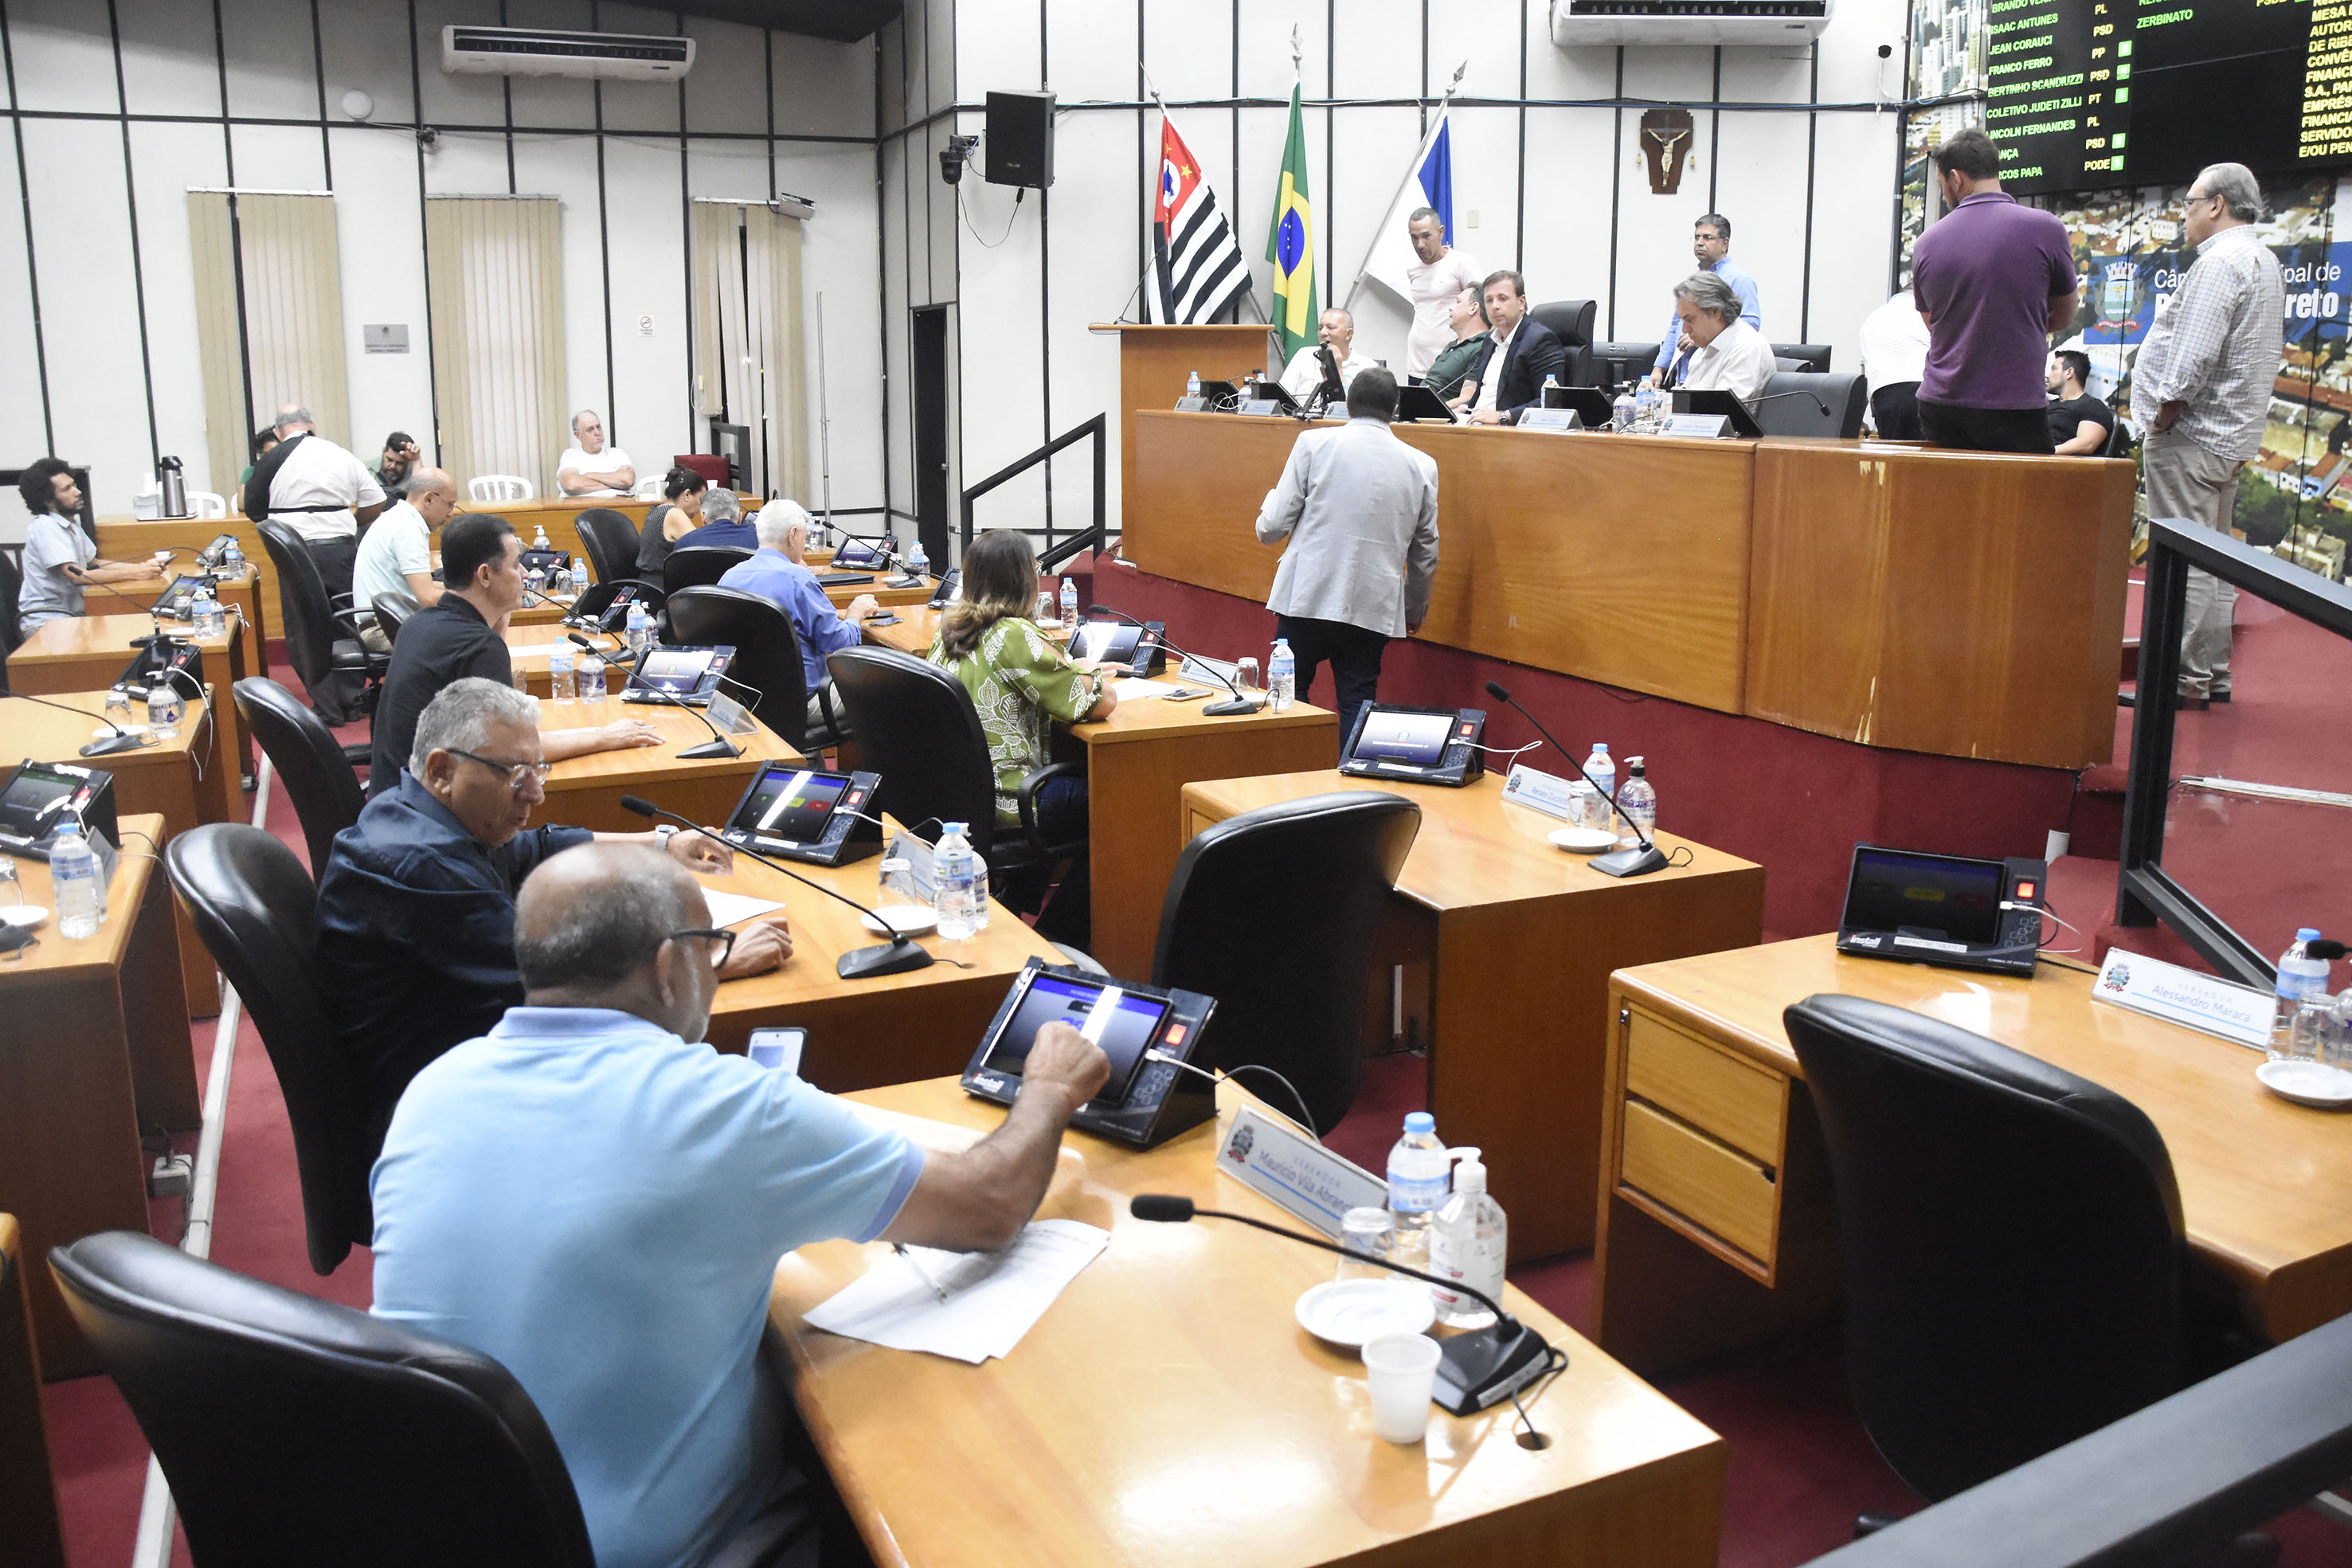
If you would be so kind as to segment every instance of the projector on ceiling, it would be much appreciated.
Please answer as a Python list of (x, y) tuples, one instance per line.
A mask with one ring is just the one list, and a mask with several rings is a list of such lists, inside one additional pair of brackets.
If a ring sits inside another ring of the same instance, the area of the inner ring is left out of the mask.
[(1834, 0), (1549, 0), (1553, 43), (1559, 47), (1667, 45), (1781, 46), (1810, 44), (1825, 31), (1832, 16)]
[(687, 37), (569, 32), (509, 27), (453, 25), (442, 28), (443, 68), (446, 73), (514, 76), (551, 76), (633, 81), (675, 81), (688, 76), (695, 57), (696, 41)]

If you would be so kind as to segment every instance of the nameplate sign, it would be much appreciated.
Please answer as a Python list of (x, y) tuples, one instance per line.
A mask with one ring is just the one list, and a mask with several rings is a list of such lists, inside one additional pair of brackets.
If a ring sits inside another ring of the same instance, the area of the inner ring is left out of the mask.
[(886, 855), (878, 866), (881, 885), (905, 896), (908, 901), (927, 905), (934, 904), (936, 886), (932, 870), (933, 847), (903, 830), (892, 838)]
[(2272, 994), (2140, 955), (2112, 948), (2093, 988), (2094, 998), (2258, 1049), (2265, 1047), (2271, 1036), (2275, 1003)]
[(1386, 1206), (1387, 1192), (1384, 1181), (1267, 1114), (1245, 1106), (1235, 1113), (1222, 1143), (1218, 1162), (1219, 1171), (1246, 1185), (1303, 1221), (1334, 1239), (1341, 1234), (1341, 1219), (1350, 1207)]
[(1193, 413), (1208, 411), (1208, 399), (1202, 394), (1189, 394), (1179, 398), (1173, 411)]
[(1528, 408), (1520, 413), (1516, 428), (1559, 433), (1574, 432), (1582, 428), (1579, 412), (1570, 408)]
[(706, 707), (706, 715), (715, 727), (725, 735), (750, 735), (759, 727), (742, 705), (723, 692), (714, 691)]
[(1669, 435), (1709, 439), (1722, 438), (1730, 434), (1728, 417), (1721, 414), (1675, 413), (1670, 415), (1663, 434)]
[(1269, 416), (1280, 414), (1283, 411), (1279, 401), (1270, 398), (1248, 398), (1240, 402), (1237, 412), (1241, 414), (1254, 416)]
[(1502, 797), (1505, 800), (1543, 812), (1564, 821), (1573, 822), (1572, 807), (1574, 787), (1570, 781), (1519, 763), (1512, 768), (1504, 786)]

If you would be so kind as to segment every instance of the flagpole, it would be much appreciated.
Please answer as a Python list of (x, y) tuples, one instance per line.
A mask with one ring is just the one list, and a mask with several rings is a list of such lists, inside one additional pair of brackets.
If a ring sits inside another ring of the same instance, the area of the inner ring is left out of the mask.
[[(1372, 258), (1378, 251), (1385, 226), (1392, 218), (1408, 186), (1413, 184), (1437, 137), (1445, 126), (1450, 102), (1466, 72), (1468, 63), (1465, 57), (1442, 96), (1439, 110), (1373, 233), (1353, 277), (1349, 294), (1341, 308), (1352, 311)], [(1445, 235), (1449, 247), (1454, 243), (1454, 235), (1450, 232)]]

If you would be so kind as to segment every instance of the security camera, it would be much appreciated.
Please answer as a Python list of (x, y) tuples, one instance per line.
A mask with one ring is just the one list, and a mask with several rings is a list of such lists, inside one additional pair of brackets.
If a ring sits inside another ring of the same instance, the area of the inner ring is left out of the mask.
[(1891, 44), (1882, 43), (1876, 48), (1877, 57), (1883, 60), (1891, 57), (1893, 51)]
[(423, 149), (429, 151), (436, 147), (439, 137), (438, 130), (431, 126), (420, 126), (415, 132), (416, 141)]
[(980, 139), (976, 136), (950, 135), (948, 146), (938, 153), (943, 181), (951, 185), (960, 184), (964, 167)]

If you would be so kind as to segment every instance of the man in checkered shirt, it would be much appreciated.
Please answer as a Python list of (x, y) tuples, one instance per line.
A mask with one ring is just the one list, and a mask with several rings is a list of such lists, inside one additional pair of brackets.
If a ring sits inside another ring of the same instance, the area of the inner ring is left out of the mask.
[[(2202, 170), (2185, 199), (2184, 231), (2198, 257), (2153, 323), (2134, 366), (2132, 402), (2144, 414), (2153, 411), (2142, 451), (2147, 510), (2150, 517), (2184, 519), (2226, 533), (2231, 528), (2239, 469), (2258, 454), (2283, 345), (2284, 290), (2280, 264), (2251, 225), (2262, 215), (2262, 195), (2254, 176), (2241, 163), (2218, 163)], [(2199, 709), (2231, 697), (2230, 653), (2235, 590), (2206, 572), (2191, 570), (2188, 576), (2179, 690), (2181, 707)]]

